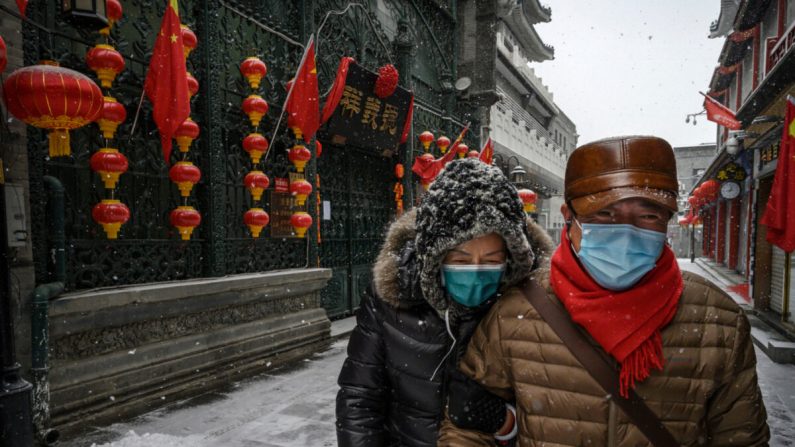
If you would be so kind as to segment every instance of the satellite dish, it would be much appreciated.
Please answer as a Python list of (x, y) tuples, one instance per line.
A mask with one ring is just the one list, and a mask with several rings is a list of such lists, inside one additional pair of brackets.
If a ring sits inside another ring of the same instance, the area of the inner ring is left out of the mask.
[(456, 90), (462, 92), (468, 89), (472, 83), (471, 79), (468, 77), (461, 77), (456, 81), (454, 85)]

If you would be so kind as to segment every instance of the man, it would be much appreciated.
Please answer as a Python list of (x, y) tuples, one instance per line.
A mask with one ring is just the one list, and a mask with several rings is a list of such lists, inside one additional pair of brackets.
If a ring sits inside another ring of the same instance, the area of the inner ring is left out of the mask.
[[(767, 446), (769, 431), (757, 377), (748, 321), (737, 304), (720, 289), (697, 275), (680, 272), (673, 252), (665, 244), (666, 225), (676, 210), (678, 185), (673, 151), (668, 143), (656, 137), (622, 137), (602, 140), (579, 147), (572, 153), (566, 168), (563, 214), (567, 224), (548, 270), (534, 275), (539, 307), (532, 305), (530, 292), (508, 290), (479, 325), (460, 364), (461, 371), (497, 395), (517, 403), (518, 445), (593, 446), (703, 445), (720, 446)], [(589, 371), (593, 365), (577, 361), (584, 348), (559, 337), (560, 320), (550, 325), (541, 315), (543, 302), (552, 304), (578, 336), (586, 338), (585, 348), (606, 358), (619, 396), (611, 395)], [(440, 437), (440, 446), (493, 445), (493, 440), (445, 421)], [(620, 409), (634, 393), (650, 412), (654, 424), (640, 424), (637, 414), (628, 414)], [(676, 442), (650, 442), (648, 425), (663, 427)], [(449, 412), (458, 407), (451, 401)]]

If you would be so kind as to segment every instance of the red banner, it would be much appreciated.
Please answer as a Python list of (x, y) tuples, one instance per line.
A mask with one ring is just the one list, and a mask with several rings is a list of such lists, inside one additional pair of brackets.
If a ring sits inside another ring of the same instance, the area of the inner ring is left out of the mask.
[(701, 94), (705, 97), (704, 104), (707, 114), (707, 119), (732, 130), (739, 130), (742, 128), (742, 124), (737, 120), (734, 113), (728, 108), (711, 97), (702, 93)]
[(786, 252), (792, 252), (795, 248), (795, 175), (793, 171), (795, 164), (792, 159), (795, 154), (795, 99), (791, 95), (787, 99), (785, 124), (783, 129), (778, 162), (771, 191), (761, 223), (767, 226), (767, 241), (779, 247)]

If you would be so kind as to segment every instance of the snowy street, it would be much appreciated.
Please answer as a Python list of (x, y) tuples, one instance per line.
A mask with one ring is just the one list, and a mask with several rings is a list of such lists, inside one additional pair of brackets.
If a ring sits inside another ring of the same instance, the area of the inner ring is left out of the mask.
[[(63, 443), (67, 447), (99, 446), (106, 447), (188, 447), (223, 446), (234, 447), (319, 446), (336, 446), (334, 422), (335, 415), (336, 378), (345, 358), (346, 340), (342, 339), (333, 344), (330, 349), (290, 367), (286, 367), (194, 398), (172, 403), (160, 410), (149, 413), (131, 421), (97, 429), (78, 439)], [(758, 369), (773, 438), (771, 446), (795, 446), (795, 390), (791, 385), (795, 372), (795, 365), (775, 364), (761, 351), (757, 349)], [(687, 261), (679, 261), (683, 269), (704, 272)], [(348, 320), (334, 323), (338, 326), (352, 323)]]

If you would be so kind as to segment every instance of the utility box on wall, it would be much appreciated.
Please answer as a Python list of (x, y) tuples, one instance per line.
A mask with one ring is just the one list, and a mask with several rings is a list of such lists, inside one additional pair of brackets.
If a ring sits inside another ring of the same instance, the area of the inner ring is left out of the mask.
[(4, 184), (6, 212), (7, 242), (9, 247), (24, 247), (28, 241), (27, 224), (27, 216), (25, 210), (25, 204), (24, 189), (22, 185), (12, 184)]

